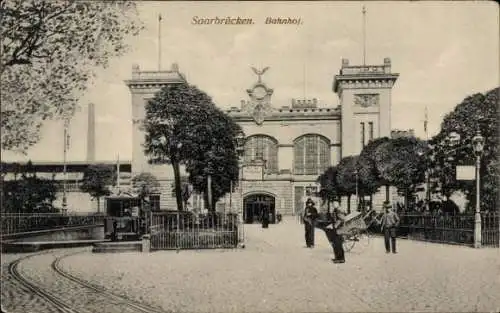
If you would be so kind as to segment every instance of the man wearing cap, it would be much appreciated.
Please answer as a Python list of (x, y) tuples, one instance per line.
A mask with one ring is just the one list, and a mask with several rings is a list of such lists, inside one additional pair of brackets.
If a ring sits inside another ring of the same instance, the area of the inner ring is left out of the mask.
[(315, 220), (317, 219), (318, 215), (317, 209), (316, 209), (314, 205), (314, 201), (312, 199), (308, 198), (306, 202), (306, 206), (305, 208), (303, 217), (305, 229), (305, 235), (306, 247), (309, 248), (313, 248), (314, 246), (314, 228)]
[(398, 216), (392, 209), (391, 205), (388, 202), (384, 203), (385, 212), (381, 219), (381, 228), (384, 234), (384, 238), (386, 253), (390, 253), (392, 249), (392, 253), (397, 253), (396, 248), (396, 235), (397, 227), (400, 221)]

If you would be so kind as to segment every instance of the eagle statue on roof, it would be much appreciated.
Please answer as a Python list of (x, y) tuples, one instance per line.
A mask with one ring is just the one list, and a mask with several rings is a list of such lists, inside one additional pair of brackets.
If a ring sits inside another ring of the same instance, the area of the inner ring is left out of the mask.
[(258, 82), (261, 83), (261, 76), (271, 67), (266, 67), (261, 70), (256, 69), (255, 67), (251, 67), (254, 72), (258, 77)]

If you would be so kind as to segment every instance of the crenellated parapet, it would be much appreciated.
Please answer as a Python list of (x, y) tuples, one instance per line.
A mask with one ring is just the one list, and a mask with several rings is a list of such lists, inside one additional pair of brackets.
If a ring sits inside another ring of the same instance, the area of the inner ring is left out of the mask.
[(157, 89), (162, 87), (166, 85), (180, 83), (186, 83), (187, 81), (184, 75), (180, 72), (177, 64), (173, 63), (170, 70), (152, 71), (141, 71), (139, 65), (135, 64), (132, 67), (132, 78), (129, 80), (124, 81), (130, 89)]
[(349, 89), (392, 88), (394, 84), (399, 76), (399, 73), (391, 73), (391, 62), (390, 58), (385, 58), (383, 65), (349, 65), (349, 59), (343, 59), (341, 68), (338, 75), (335, 75), (333, 85), (333, 91), (336, 93), (341, 94), (343, 89)]
[(298, 108), (296, 109), (307, 108), (317, 108), (318, 104), (318, 100), (317, 98), (307, 99), (295, 99), (295, 98), (291, 100), (291, 104), (292, 108)]
[[(303, 120), (320, 120), (324, 119), (329, 120), (338, 120), (341, 116), (341, 111), (340, 106), (334, 107), (308, 107), (300, 108), (288, 106), (281, 106), (283, 107), (273, 109), (265, 120), (272, 121)], [(251, 121), (252, 117), (247, 110), (236, 107), (232, 107), (225, 112), (237, 121)], [(243, 103), (246, 100), (242, 100)]]

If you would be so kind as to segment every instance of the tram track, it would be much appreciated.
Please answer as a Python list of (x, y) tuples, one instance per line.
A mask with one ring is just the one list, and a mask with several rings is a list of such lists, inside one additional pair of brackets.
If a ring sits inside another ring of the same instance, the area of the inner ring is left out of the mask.
[(75, 283), (85, 287), (96, 292), (97, 293), (105, 295), (109, 298), (115, 300), (121, 301), (123, 304), (136, 310), (139, 312), (148, 313), (165, 313), (165, 311), (155, 308), (149, 306), (130, 299), (127, 297), (115, 294), (107, 290), (103, 287), (94, 285), (94, 284), (63, 271), (59, 265), (61, 260), (75, 254), (70, 254), (57, 258), (52, 262), (51, 266), (53, 270), (61, 276)]
[(73, 310), (67, 305), (51, 294), (36, 284), (32, 282), (27, 279), (19, 272), (18, 267), (21, 262), (29, 258), (43, 254), (45, 254), (48, 252), (44, 252), (20, 258), (12, 262), (8, 266), (8, 273), (18, 282), (23, 286), (29, 290), (34, 294), (40, 297), (54, 306), (57, 311), (63, 313), (78, 313)]
[[(91, 313), (96, 312), (105, 313), (139, 313), (165, 313), (165, 311), (136, 301), (122, 295), (118, 295), (107, 290), (103, 287), (95, 285), (90, 282), (75, 276), (63, 270), (60, 265), (61, 261), (66, 258), (83, 252), (84, 251), (75, 252), (58, 256), (52, 256), (56, 258), (44, 270), (50, 270), (49, 276), (58, 281), (57, 284), (42, 284), (22, 273), (22, 263), (36, 257), (47, 257), (49, 253), (53, 251), (44, 252), (22, 257), (8, 264), (8, 274), (16, 281), (25, 288), (48, 303), (57, 313)], [(89, 303), (95, 306), (91, 309), (85, 305)], [(82, 303), (82, 297), (85, 299)], [(108, 307), (112, 304), (112, 308)]]

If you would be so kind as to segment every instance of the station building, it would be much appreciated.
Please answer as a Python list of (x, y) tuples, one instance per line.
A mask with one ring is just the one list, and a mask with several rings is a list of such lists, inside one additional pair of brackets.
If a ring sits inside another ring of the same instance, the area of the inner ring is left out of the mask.
[[(314, 99), (291, 99), (289, 103), (274, 103), (272, 90), (280, 86), (268, 86), (263, 77), (265, 70), (253, 70), (257, 75), (255, 83), (245, 90), (242, 85), (242, 93), (245, 97), (239, 104), (227, 110), (227, 114), (240, 124), (246, 137), (242, 162), (241, 181), (236, 192), (221, 199), (217, 205), (217, 210), (237, 212), (243, 215), (247, 222), (251, 222), (257, 217), (264, 206), (268, 206), (272, 212), (279, 212), (283, 215), (301, 214), (304, 204), (304, 198), (318, 190), (317, 178), (327, 167), (337, 164), (343, 157), (359, 154), (364, 146), (372, 139), (391, 135), (391, 93), (399, 75), (392, 72), (390, 59), (386, 58), (379, 65), (351, 65), (347, 59), (343, 59), (339, 73), (332, 75), (332, 90), (339, 98), (339, 105), (334, 105)], [(158, 90), (167, 85), (187, 82), (175, 63), (169, 71), (141, 71), (138, 65), (134, 65), (131, 79), (126, 81), (131, 93), (133, 122), (133, 147), (131, 165), (132, 176), (148, 171), (156, 176), (162, 186), (159, 195), (161, 206), (175, 208), (175, 194), (173, 188), (173, 172), (170, 165), (149, 164), (143, 150), (144, 132), (141, 128), (141, 122), (145, 116), (145, 106)], [(193, 209), (203, 211), (202, 195), (194, 195), (190, 202)], [(376, 207), (380, 206), (384, 197), (382, 192), (372, 198)]]

